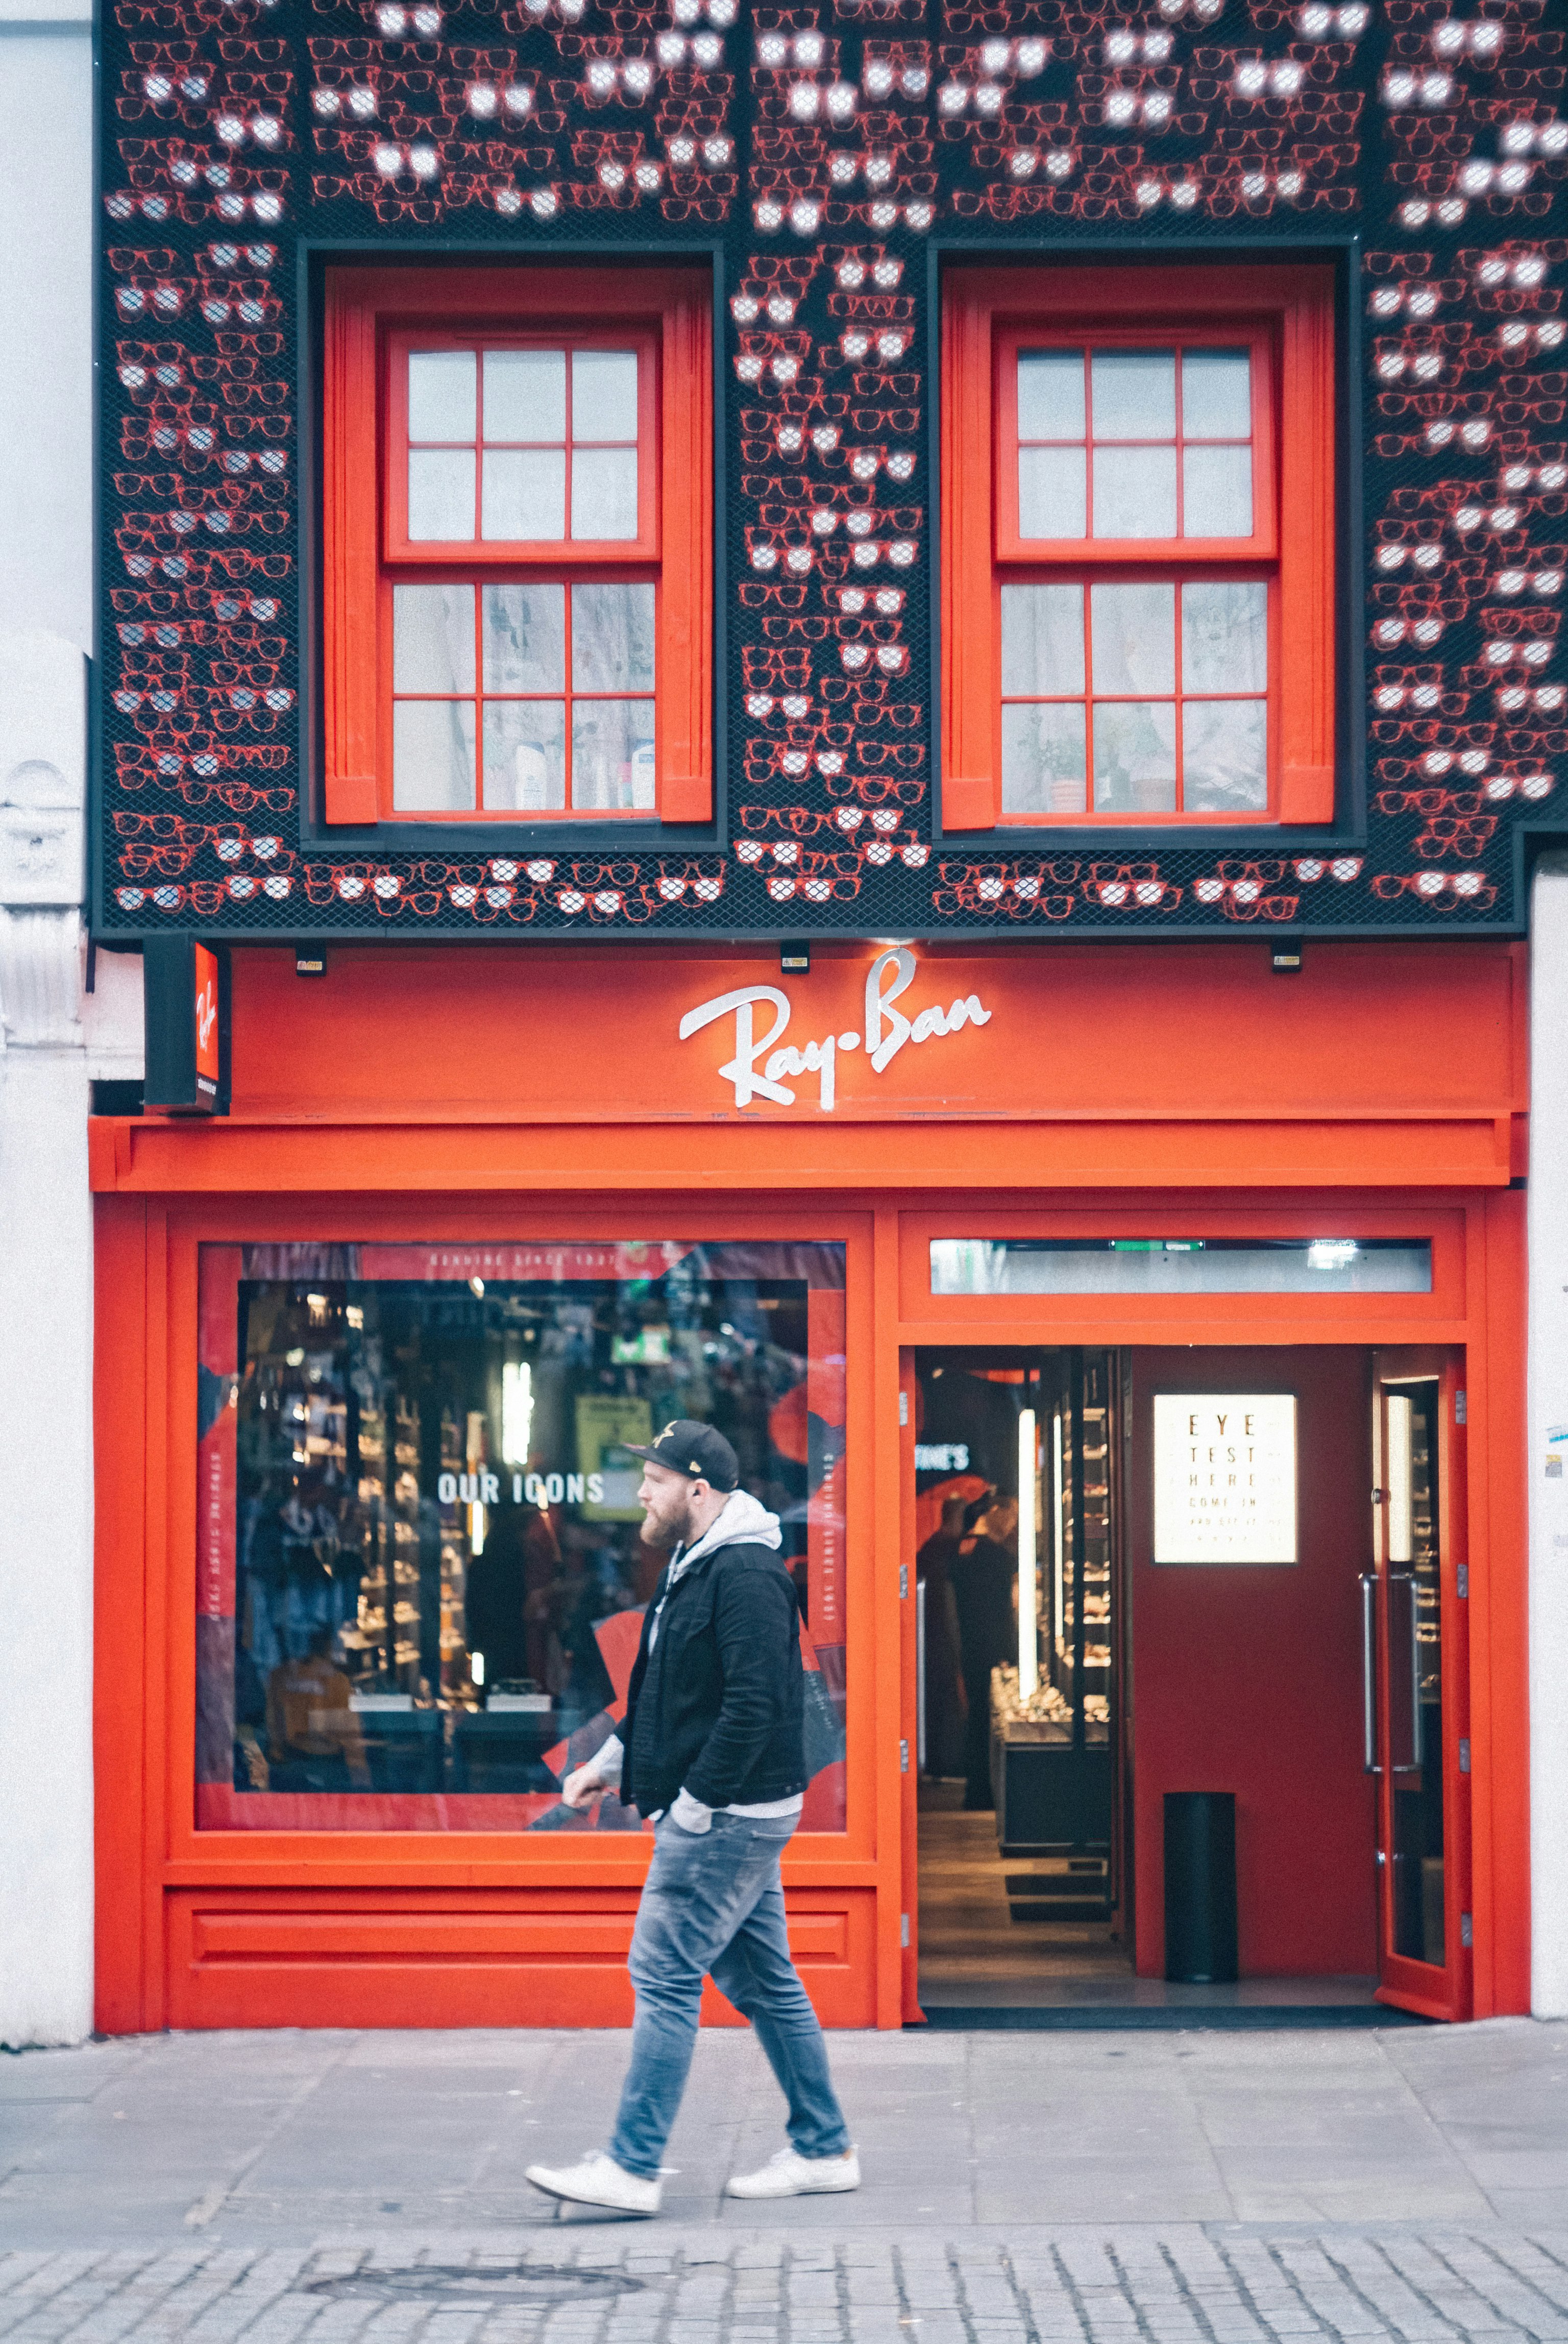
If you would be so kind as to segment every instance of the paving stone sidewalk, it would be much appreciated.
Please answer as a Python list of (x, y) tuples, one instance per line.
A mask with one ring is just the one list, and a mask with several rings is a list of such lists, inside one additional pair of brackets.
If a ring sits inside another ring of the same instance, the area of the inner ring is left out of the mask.
[(838, 2036), (833, 2056), (868, 2176), (858, 2195), (756, 2207), (723, 2198), (725, 2175), (764, 2158), (778, 2140), (778, 2098), (754, 2041), (740, 2029), (704, 2033), (671, 2157), (663, 2217), (651, 2224), (556, 2213), (523, 2182), (523, 2166), (602, 2139), (626, 2053), (623, 2035), (295, 2033), (153, 2037), (0, 2058), (0, 2337), (8, 2344), (1175, 2344), (1568, 2342), (1568, 2026), (1509, 2021), (1469, 2029), (1267, 2034)]
[(1401, 2228), (1392, 2231), (1119, 2227), (1047, 2233), (1037, 2225), (956, 2236), (663, 2237), (576, 2222), (525, 2247), (420, 2245), (401, 2238), (309, 2250), (225, 2248), (0, 2255), (0, 2334), (16, 2344), (180, 2338), (196, 2344), (1290, 2344), (1300, 2338), (1448, 2344), (1448, 2339), (1568, 2339), (1568, 2232)]

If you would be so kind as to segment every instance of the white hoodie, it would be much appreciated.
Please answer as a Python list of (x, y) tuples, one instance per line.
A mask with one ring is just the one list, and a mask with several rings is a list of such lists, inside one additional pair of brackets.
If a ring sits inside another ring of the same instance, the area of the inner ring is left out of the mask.
[[(744, 1542), (777, 1549), (783, 1544), (779, 1519), (747, 1491), (736, 1490), (704, 1534), (688, 1549), (678, 1549), (669, 1569), (664, 1595), (655, 1611), (649, 1632), (649, 1651), (656, 1643), (660, 1618), (670, 1592), (693, 1562), (727, 1545)], [(582, 1771), (590, 1782), (607, 1788), (620, 1784), (624, 1748), (618, 1735), (612, 1735)], [(675, 1823), (688, 1833), (702, 1834), (711, 1829), (712, 1810), (682, 1788), (669, 1810)], [(761, 1819), (798, 1814), (804, 1804), (803, 1793), (777, 1801), (729, 1806), (723, 1812)]]

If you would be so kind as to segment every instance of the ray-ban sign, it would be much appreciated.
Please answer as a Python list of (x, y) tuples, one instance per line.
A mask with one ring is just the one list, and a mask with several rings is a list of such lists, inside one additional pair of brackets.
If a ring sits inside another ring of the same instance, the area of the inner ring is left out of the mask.
[[(787, 1078), (815, 1076), (818, 1108), (830, 1113), (836, 1107), (838, 1058), (864, 1050), (873, 1074), (883, 1075), (906, 1046), (917, 1046), (988, 1023), (991, 1015), (976, 993), (917, 1008), (909, 1015), (895, 1005), (914, 981), (917, 966), (912, 951), (896, 945), (882, 952), (872, 964), (865, 979), (863, 1028), (851, 1028), (798, 1044), (784, 1040), (794, 1013), (790, 995), (778, 986), (757, 985), (730, 990), (686, 1012), (678, 1031), (683, 1041), (721, 1018), (733, 1017), (734, 1051), (717, 1073), (733, 1086), (735, 1106), (747, 1107), (759, 1098), (789, 1107), (797, 1102)], [(760, 1012), (772, 1016), (765, 1032), (758, 1032)]]

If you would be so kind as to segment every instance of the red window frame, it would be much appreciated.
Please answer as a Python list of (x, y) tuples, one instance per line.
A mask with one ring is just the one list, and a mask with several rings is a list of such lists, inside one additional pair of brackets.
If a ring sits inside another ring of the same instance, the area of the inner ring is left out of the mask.
[[(1334, 794), (1334, 365), (1332, 273), (1327, 267), (1135, 268), (1093, 276), (1079, 268), (951, 269), (944, 284), (942, 429), (943, 827), (949, 831), (1059, 825), (1208, 827), (1330, 822)], [(1000, 594), (1003, 584), (1154, 580), (1259, 579), (1269, 584), (1268, 805), (1257, 813), (1125, 812), (1003, 814)], [(1247, 538), (1023, 540), (1018, 533), (1017, 356), (1020, 349), (1212, 346), (1217, 337), (1252, 354), (1253, 533)]]
[[(531, 264), (486, 268), (330, 268), (326, 280), (323, 417), (323, 591), (324, 818), (329, 824), (557, 825), (562, 823), (707, 822), (713, 818), (713, 506), (711, 282), (702, 270), (673, 268), (573, 268)], [(488, 581), (549, 575), (574, 582), (651, 582), (655, 586), (655, 809), (394, 811), (392, 798), (392, 589), (396, 582)], [(629, 348), (639, 349), (639, 534), (630, 541), (410, 541), (407, 534), (407, 355), (410, 349), (474, 348)]]

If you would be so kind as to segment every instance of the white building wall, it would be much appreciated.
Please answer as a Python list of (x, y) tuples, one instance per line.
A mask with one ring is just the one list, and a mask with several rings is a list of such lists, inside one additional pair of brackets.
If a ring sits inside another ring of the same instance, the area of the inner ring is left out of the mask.
[(1568, 855), (1544, 856), (1533, 881), (1531, 924), (1531, 1167), (1528, 1197), (1529, 1280), (1529, 1380), (1531, 1814), (1533, 2012), (1543, 2018), (1568, 2016)]
[(90, 15), (79, 0), (0, 0), (0, 309), (13, 328), (0, 345), (0, 2043), (14, 2046), (77, 2040), (92, 2028), (92, 1227), (86, 1153), (90, 1079), (140, 1073), (139, 962), (117, 961), (105, 988), (85, 996), (84, 885), (87, 658), (93, 649), (92, 74)]

